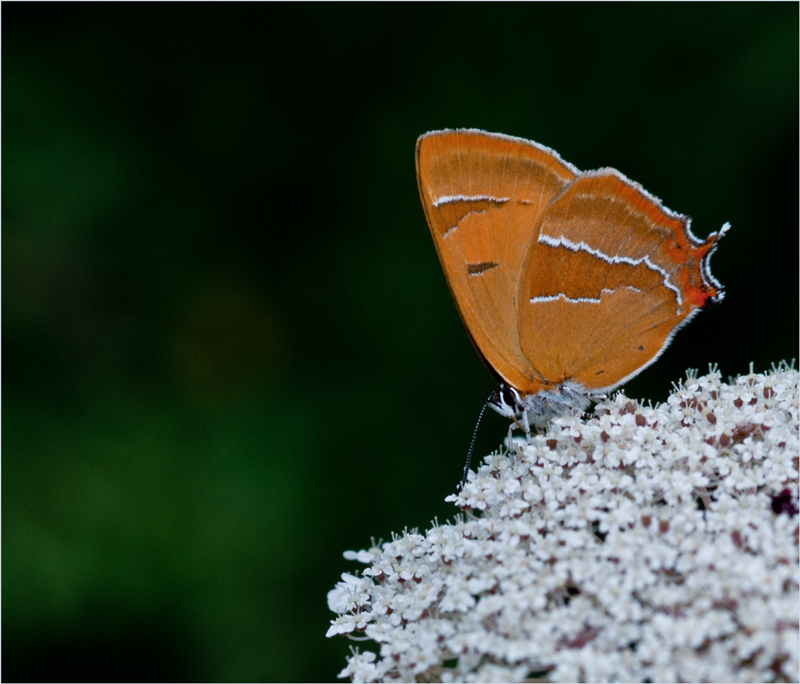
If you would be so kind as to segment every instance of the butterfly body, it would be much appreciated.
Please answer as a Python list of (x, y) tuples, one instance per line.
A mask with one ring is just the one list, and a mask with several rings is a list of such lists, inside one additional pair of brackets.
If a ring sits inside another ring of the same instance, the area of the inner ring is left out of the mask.
[(531, 141), (474, 130), (428, 132), (418, 140), (416, 154), (417, 176), (423, 207), (447, 281), (474, 346), (500, 384), (490, 404), (501, 413), (537, 426), (570, 409), (584, 410), (590, 401), (627, 381), (657, 359), (676, 331), (705, 306), (720, 301), (725, 291), (709, 272), (708, 261), (727, 225), (701, 242), (691, 233), (688, 218), (669, 211), (653, 196), (612, 168), (582, 173), (551, 150)]

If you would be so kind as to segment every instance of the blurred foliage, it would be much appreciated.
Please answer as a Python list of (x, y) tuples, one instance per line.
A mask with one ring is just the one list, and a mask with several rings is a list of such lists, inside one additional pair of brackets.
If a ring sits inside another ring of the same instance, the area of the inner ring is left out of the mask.
[[(418, 134), (443, 127), (477, 127), (538, 140), (582, 169), (614, 166), (693, 219), (700, 238), (729, 221), (734, 225), (713, 260), (714, 273), (727, 288), (727, 300), (683, 330), (661, 360), (627, 387), (629, 395), (662, 401), (686, 368), (717, 362), (726, 376), (796, 355), (798, 340), (798, 4), (497, 5), (61, 4), (12, 3), (3, 5), (2, 78), (3, 496), (3, 677), (5, 681), (333, 680), (345, 663), (346, 641), (323, 638), (330, 618), (324, 595), (352, 565), (341, 553), (455, 511), (442, 500), (454, 490), (478, 410), (493, 383), (471, 348), (445, 284), (419, 203), (412, 155)], [(477, 452), (489, 452), (505, 434), (505, 422), (491, 415), (482, 428)]]

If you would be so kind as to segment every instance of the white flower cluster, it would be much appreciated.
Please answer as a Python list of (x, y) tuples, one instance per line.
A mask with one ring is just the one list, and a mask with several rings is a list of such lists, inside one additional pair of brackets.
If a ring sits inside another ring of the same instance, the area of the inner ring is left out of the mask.
[(491, 682), (496, 681), (798, 681), (798, 456), (798, 371), (783, 363), (768, 374), (749, 373), (726, 385), (715, 370), (700, 378), (690, 375), (662, 406), (644, 408), (621, 394), (599, 405), (589, 421), (570, 417), (554, 420), (546, 434), (515, 440), (511, 452), (490, 454), (460, 495), (447, 497), (464, 511), (455, 523), (434, 526), (423, 535), (411, 530), (385, 544), (344, 556), (369, 565), (359, 576), (347, 574), (328, 596), (329, 607), (338, 614), (328, 632), (379, 645), (379, 653), (355, 651), (339, 676), (358, 682), (385, 681)]

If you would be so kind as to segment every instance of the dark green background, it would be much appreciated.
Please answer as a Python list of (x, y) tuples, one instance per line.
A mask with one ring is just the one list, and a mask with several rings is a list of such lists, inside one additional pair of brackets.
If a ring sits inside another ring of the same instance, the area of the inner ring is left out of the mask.
[[(418, 134), (443, 127), (475, 127), (530, 138), (552, 147), (581, 169), (614, 166), (693, 220), (698, 237), (733, 223), (711, 265), (728, 292), (723, 305), (697, 317), (655, 365), (627, 386), (629, 395), (662, 401), (686, 369), (718, 361), (724, 376), (796, 356), (798, 341), (798, 4), (532, 5), (2, 4), (2, 284), (3, 288), (2, 675), (10, 680), (333, 680), (345, 663), (349, 642), (324, 637), (330, 618), (324, 595), (353, 564), (341, 552), (454, 512), (442, 499), (454, 490), (478, 411), (493, 384), (470, 345), (451, 299), (418, 201), (413, 152)], [(486, 454), (505, 435), (505, 421), (491, 415), (482, 427), (478, 450)]]

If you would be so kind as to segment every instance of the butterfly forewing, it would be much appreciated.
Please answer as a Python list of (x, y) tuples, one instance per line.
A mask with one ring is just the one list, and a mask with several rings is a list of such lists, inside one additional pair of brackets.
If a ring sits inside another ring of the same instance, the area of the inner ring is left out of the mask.
[(550, 150), (522, 140), (472, 131), (445, 131), (423, 135), (417, 143), (417, 175), (422, 202), (440, 259), (459, 311), (478, 350), (493, 370), (512, 386), (524, 393), (533, 393), (548, 385), (547, 378), (540, 373), (520, 346), (520, 326), (518, 302), (522, 285), (523, 263), (535, 239), (537, 224), (549, 203), (575, 178), (575, 171)]

